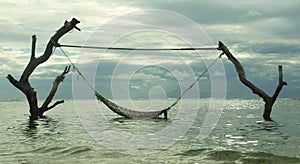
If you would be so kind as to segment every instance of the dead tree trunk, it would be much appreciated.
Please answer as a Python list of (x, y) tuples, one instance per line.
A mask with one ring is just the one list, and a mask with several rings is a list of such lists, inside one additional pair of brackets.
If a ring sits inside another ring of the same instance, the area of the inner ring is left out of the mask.
[(273, 95), (271, 97), (262, 90), (249, 81), (247, 80), (245, 72), (243, 67), (240, 63), (231, 53), (227, 48), (222, 42), (219, 42), (219, 50), (222, 50), (223, 52), (232, 63), (234, 64), (236, 71), (238, 74), (240, 81), (246, 86), (251, 89), (253, 93), (258, 95), (259, 96), (264, 100), (265, 104), (263, 116), (264, 120), (268, 121), (272, 121), (271, 117), (270, 116), (272, 111), (272, 107), (276, 100), (280, 92), (284, 85), (288, 85), (287, 84), (283, 79), (282, 67), (280, 64), (278, 67), (279, 77), (279, 81), (276, 89)]
[(35, 53), (36, 41), (36, 37), (34, 34), (32, 37), (32, 42), (31, 55), (30, 60), (22, 74), (19, 80), (16, 80), (12, 75), (8, 74), (7, 78), (10, 82), (10, 83), (23, 92), (26, 96), (27, 100), (29, 104), (31, 118), (36, 119), (40, 117), (43, 117), (43, 113), (55, 107), (55, 106), (64, 102), (63, 100), (55, 102), (53, 105), (49, 106), (56, 92), (58, 86), (63, 80), (65, 76), (70, 70), (70, 66), (67, 66), (61, 75), (57, 76), (53, 83), (53, 87), (45, 101), (40, 108), (39, 106), (38, 108), (37, 93), (31, 86), (29, 82), (29, 78), (30, 76), (37, 66), (47, 61), (50, 57), (53, 51), (54, 46), (57, 46), (58, 41), (61, 37), (74, 28), (79, 30), (76, 26), (76, 24), (81, 23), (77, 19), (73, 18), (70, 22), (66, 21), (62, 27), (52, 36), (47, 45), (44, 53), (42, 56), (36, 57)]

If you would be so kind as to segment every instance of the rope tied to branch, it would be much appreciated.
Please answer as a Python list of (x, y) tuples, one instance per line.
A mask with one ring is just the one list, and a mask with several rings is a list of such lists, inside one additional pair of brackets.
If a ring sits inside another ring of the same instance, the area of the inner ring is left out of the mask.
[(141, 48), (123, 47), (109, 47), (97, 46), (93, 46), (75, 45), (68, 45), (60, 44), (57, 42), (55, 42), (51, 37), (51, 41), (55, 47), (63, 47), (76, 48), (93, 49), (113, 50), (115, 50), (134, 51), (132, 50), (141, 51), (187, 51), (204, 50), (219, 50), (219, 47), (191, 47), (173, 48)]

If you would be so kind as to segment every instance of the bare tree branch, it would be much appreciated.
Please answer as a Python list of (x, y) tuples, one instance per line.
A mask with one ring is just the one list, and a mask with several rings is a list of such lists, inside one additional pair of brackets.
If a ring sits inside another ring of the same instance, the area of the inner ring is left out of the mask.
[(26, 67), (21, 77), (20, 82), (24, 82), (28, 81), (29, 76), (30, 76), (36, 67), (40, 64), (48, 60), (50, 57), (53, 51), (54, 45), (54, 43), (57, 43), (60, 38), (65, 34), (73, 29), (79, 22), (77, 19), (74, 18), (70, 21), (72, 22), (65, 21), (64, 26), (61, 27), (51, 38), (48, 43), (45, 51), (43, 55), (30, 61)]
[(33, 35), (32, 38), (32, 42), (31, 55), (31, 59), (29, 60), (34, 60), (35, 58), (35, 53), (36, 45), (36, 41), (37, 39), (35, 35)]
[(279, 75), (278, 84), (276, 89), (272, 97), (272, 102), (274, 103), (276, 100), (279, 94), (283, 87), (283, 86), (287, 85), (287, 82), (283, 81), (283, 76), (282, 67), (280, 64), (278, 67), (278, 71)]
[(53, 108), (62, 103), (64, 103), (64, 100), (59, 100), (61, 101), (57, 101), (51, 106), (46, 108), (43, 112), (45, 112), (52, 109)]
[[(81, 22), (74, 18), (70, 21), (71, 22), (65, 21), (63, 26), (58, 30), (56, 32), (51, 38), (48, 43), (43, 55), (36, 58), (35, 50), (36, 48), (36, 40), (37, 40), (35, 35), (32, 36), (32, 43), (30, 60), (23, 72), (21, 76), (19, 81), (15, 80), (12, 75), (8, 74), (7, 78), (10, 82), (13, 85), (20, 90), (25, 94), (29, 104), (31, 117), (35, 119), (42, 116), (44, 112), (45, 109), (49, 110), (47, 106), (49, 105), (57, 89), (58, 84), (63, 80), (65, 73), (66, 75), (69, 71), (69, 66), (58, 79), (57, 77), (54, 83), (55, 83), (48, 97), (42, 106), (42, 108), (38, 108), (37, 98), (37, 94), (35, 90), (31, 86), (28, 79), (35, 69), (36, 67), (49, 59), (53, 51), (54, 46), (57, 46), (58, 42), (59, 39), (68, 32), (75, 28), (76, 29), (81, 30), (75, 25)], [(51, 108), (62, 102), (58, 100), (58, 102), (51, 106)]]
[(240, 63), (231, 53), (225, 45), (221, 42), (219, 42), (219, 47), (218, 49), (223, 51), (229, 60), (234, 64), (236, 71), (238, 74), (240, 81), (246, 86), (251, 89), (253, 93), (258, 95), (259, 96), (263, 99), (265, 103), (265, 107), (263, 116), (265, 120), (269, 121), (273, 121), (272, 120), (270, 116), (272, 109), (272, 107), (278, 96), (280, 92), (284, 85), (287, 85), (287, 83), (283, 81), (283, 79), (282, 66), (278, 66), (279, 76), (279, 83), (272, 97), (267, 94), (261, 89), (256, 86), (248, 80), (247, 80), (245, 72), (243, 67)]
[(243, 67), (240, 63), (231, 53), (227, 48), (222, 42), (219, 42), (219, 47), (225, 54), (228, 58), (234, 65), (239, 77), (240, 81), (245, 85), (252, 90), (252, 92), (260, 96), (261, 98), (266, 99), (268, 97), (269, 97), (264, 91), (257, 87), (249, 81), (247, 80), (245, 72)]
[(42, 110), (45, 111), (46, 111), (47, 108), (49, 111), (48, 106), (51, 102), (55, 94), (60, 83), (63, 82), (64, 79), (66, 74), (70, 72), (70, 67), (72, 66), (66, 66), (64, 70), (61, 75), (57, 76), (53, 83), (53, 86), (48, 96), (41, 107)]

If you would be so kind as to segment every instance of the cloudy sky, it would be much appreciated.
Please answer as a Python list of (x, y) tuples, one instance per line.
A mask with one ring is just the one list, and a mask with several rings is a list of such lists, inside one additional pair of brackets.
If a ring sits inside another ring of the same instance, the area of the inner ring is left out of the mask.
[[(33, 34), (37, 35), (37, 54), (42, 54), (47, 41), (65, 21), (75, 17), (82, 22), (78, 26), (82, 31), (73, 31), (64, 36), (59, 43), (68, 44), (101, 46), (146, 47), (150, 48), (167, 47), (216, 46), (219, 40), (223, 42), (240, 61), (243, 65), (250, 81), (272, 94), (277, 84), (278, 79), (277, 65), (283, 65), (284, 79), (289, 84), (283, 90), (280, 96), (290, 98), (299, 98), (300, 88), (300, 38), (299, 27), (300, 1), (290, 0), (283, 1), (259, 0), (245, 1), (221, 0), (216, 1), (200, 0), (169, 0), (163, 1), (117, 0), (112, 2), (100, 0), (96, 1), (75, 0), (62, 2), (57, 0), (48, 1), (42, 0), (1, 0), (0, 9), (0, 99), (23, 99), (24, 95), (10, 84), (5, 77), (8, 73), (12, 74), (15, 78), (19, 78), (29, 59), (31, 38)], [(219, 52), (202, 52), (198, 53), (194, 52), (132, 52), (86, 50), (63, 48), (69, 56), (88, 77), (95, 78), (97, 90), (107, 97), (123, 97), (127, 95), (133, 98), (146, 98), (150, 96), (154, 98), (175, 97), (199, 75), (212, 60), (212, 56), (217, 56)], [(240, 83), (232, 65), (224, 56), (218, 63), (224, 67), (224, 72), (219, 70), (207, 74), (198, 82), (201, 97), (211, 97), (212, 77), (226, 76), (226, 97), (231, 98), (255, 98), (251, 91)], [(45, 98), (54, 78), (63, 70), (64, 66), (70, 64), (58, 49), (47, 62), (39, 66), (31, 77), (31, 84), (38, 92), (39, 99)], [(77, 78), (75, 73), (70, 73), (57, 93), (57, 98), (72, 99), (72, 85)], [(149, 12), (148, 9), (156, 9)], [(216, 55), (207, 56), (212, 53)], [(80, 82), (80, 78), (75, 82)]]

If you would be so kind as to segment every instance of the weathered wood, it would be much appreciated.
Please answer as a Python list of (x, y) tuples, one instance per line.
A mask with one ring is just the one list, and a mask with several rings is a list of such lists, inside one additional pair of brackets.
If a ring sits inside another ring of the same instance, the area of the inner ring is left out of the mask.
[(57, 76), (53, 83), (53, 86), (48, 96), (40, 108), (43, 113), (51, 109), (57, 105), (62, 103), (64, 102), (63, 100), (59, 101), (58, 101), (53, 105), (50, 107), (52, 108), (48, 107), (51, 102), (52, 101), (55, 94), (60, 83), (63, 82), (64, 79), (66, 74), (70, 72), (70, 67), (72, 66), (66, 66), (64, 71), (63, 71), (61, 75)]
[(219, 50), (222, 50), (227, 57), (234, 65), (240, 81), (246, 86), (251, 89), (253, 93), (258, 95), (259, 96), (264, 100), (265, 104), (264, 112), (263, 114), (263, 118), (267, 121), (272, 121), (271, 117), (270, 116), (272, 111), (272, 107), (276, 100), (278, 96), (284, 85), (288, 85), (287, 84), (283, 79), (282, 67), (280, 64), (278, 67), (279, 77), (279, 81), (276, 89), (273, 95), (274, 96), (270, 96), (261, 89), (256, 86), (248, 80), (247, 80), (245, 72), (243, 67), (240, 63), (232, 54), (225, 45), (221, 42), (219, 42)]
[(38, 107), (37, 96), (37, 92), (31, 86), (29, 82), (29, 78), (37, 66), (43, 63), (49, 59), (53, 51), (55, 45), (61, 37), (70, 31), (75, 28), (79, 30), (79, 28), (75, 25), (81, 22), (74, 18), (70, 22), (66, 21), (62, 27), (58, 30), (56, 32), (51, 38), (48, 43), (44, 52), (42, 56), (36, 57), (35, 53), (36, 43), (37, 38), (34, 34), (32, 37), (32, 43), (30, 60), (23, 72), (19, 80), (16, 80), (12, 75), (8, 74), (7, 77), (11, 84), (23, 92), (26, 96), (29, 106), (30, 110), (31, 118), (36, 119), (39, 117), (42, 117), (44, 112), (49, 110), (61, 103), (64, 101), (59, 101), (53, 104), (52, 106), (48, 107), (52, 100), (57, 90), (58, 86), (70, 69), (70, 66), (66, 67), (62, 74), (56, 78), (53, 84), (52, 90), (50, 91), (49, 95), (43, 104), (40, 108)]

